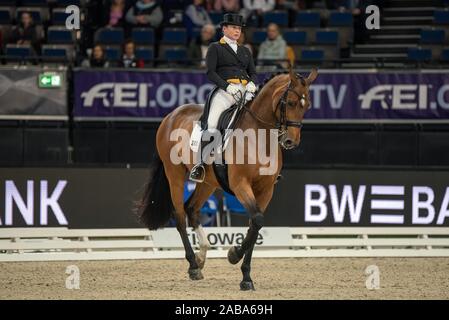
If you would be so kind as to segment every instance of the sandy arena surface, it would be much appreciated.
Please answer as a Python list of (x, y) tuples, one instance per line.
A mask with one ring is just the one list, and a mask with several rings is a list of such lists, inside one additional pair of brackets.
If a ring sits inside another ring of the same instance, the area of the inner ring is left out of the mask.
[[(183, 260), (107, 261), (51, 262), (0, 263), (0, 299), (449, 299), (449, 258), (311, 258), (289, 259), (257, 259), (253, 260), (252, 276), (256, 288), (255, 292), (240, 292), (239, 285), (241, 278), (240, 265), (230, 265), (225, 259), (209, 259), (203, 271), (205, 279), (200, 281), (189, 281), (187, 273), (188, 263)], [(380, 270), (380, 290), (367, 290), (365, 284), (367, 277), (364, 272), (368, 265), (377, 265)], [(80, 290), (65, 289), (66, 269), (68, 265), (77, 265), (80, 270)]]

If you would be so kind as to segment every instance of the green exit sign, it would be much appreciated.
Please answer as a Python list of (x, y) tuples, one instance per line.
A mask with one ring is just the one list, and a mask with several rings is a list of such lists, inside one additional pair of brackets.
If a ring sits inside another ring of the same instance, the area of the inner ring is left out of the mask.
[(38, 83), (39, 88), (57, 88), (61, 87), (62, 83), (62, 74), (53, 72), (51, 73), (45, 72), (47, 73), (43, 73), (39, 74)]

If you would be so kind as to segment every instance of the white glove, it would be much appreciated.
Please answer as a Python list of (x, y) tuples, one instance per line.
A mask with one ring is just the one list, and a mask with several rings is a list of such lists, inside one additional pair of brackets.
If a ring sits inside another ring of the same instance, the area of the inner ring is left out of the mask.
[(246, 90), (251, 93), (255, 93), (257, 89), (255, 84), (252, 81), (250, 82), (246, 85)]
[(238, 86), (235, 84), (229, 84), (226, 89), (226, 92), (232, 95), (234, 95), (240, 91)]
[(247, 102), (253, 100), (253, 99), (255, 96), (255, 94), (253, 93), (247, 92), (245, 96), (245, 99)]

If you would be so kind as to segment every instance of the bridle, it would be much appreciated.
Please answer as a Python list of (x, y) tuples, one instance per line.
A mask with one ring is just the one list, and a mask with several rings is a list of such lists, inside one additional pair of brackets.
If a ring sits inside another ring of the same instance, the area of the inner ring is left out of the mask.
[(265, 125), (279, 130), (279, 136), (280, 138), (286, 134), (289, 127), (295, 127), (301, 129), (303, 125), (302, 121), (294, 121), (288, 120), (286, 113), (288, 92), (293, 92), (298, 98), (300, 103), (302, 99), (306, 100), (306, 96), (304, 94), (300, 95), (291, 87), (291, 80), (286, 89), (283, 93), (274, 111), (275, 115), (278, 110), (280, 111), (280, 116), (274, 125), (262, 119), (256, 114), (248, 107), (244, 105), (243, 108), (246, 111), (255, 119), (261, 123)]
[(286, 108), (288, 92), (293, 92), (298, 98), (299, 103), (301, 100), (306, 98), (304, 94), (302, 96), (300, 95), (295, 91), (291, 88), (291, 81), (290, 81), (287, 88), (286, 89), (280, 99), (276, 107), (275, 112), (275, 114), (279, 108), (280, 112), (280, 117), (278, 121), (276, 123), (276, 128), (280, 130), (282, 132), (286, 132), (289, 126), (290, 127), (296, 127), (300, 129), (304, 126), (303, 125), (302, 121), (292, 121), (288, 120), (286, 113)]

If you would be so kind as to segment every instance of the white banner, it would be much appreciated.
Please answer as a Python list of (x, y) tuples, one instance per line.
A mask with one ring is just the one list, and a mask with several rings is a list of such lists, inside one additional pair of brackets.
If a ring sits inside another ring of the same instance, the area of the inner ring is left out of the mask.
[[(213, 227), (211, 228), (204, 228), (208, 239), (212, 247), (228, 247), (237, 245), (241, 245), (242, 242), (247, 233), (248, 228), (242, 227), (232, 227), (226, 228)], [(292, 238), (289, 228), (277, 227), (267, 227), (260, 230), (256, 245), (266, 247), (275, 246), (288, 246), (293, 245)], [(154, 246), (158, 248), (176, 248), (183, 247), (181, 238), (176, 228), (167, 228), (151, 232), (153, 240)], [(188, 234), (190, 242), (193, 246), (198, 246), (198, 237), (192, 230), (192, 228), (188, 228)]]

